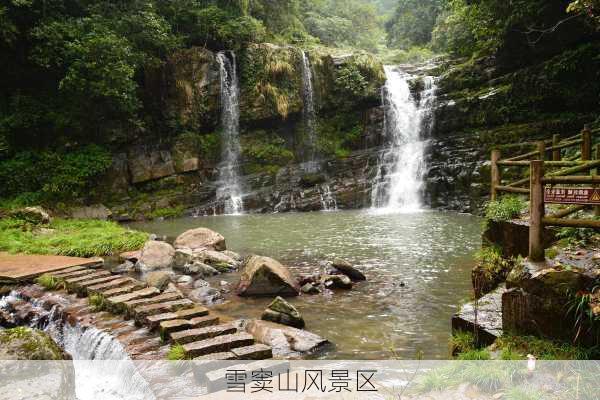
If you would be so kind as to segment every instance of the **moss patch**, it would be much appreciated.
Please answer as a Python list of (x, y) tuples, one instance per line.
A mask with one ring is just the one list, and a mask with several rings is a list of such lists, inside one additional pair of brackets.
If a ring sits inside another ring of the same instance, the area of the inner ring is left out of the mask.
[(37, 330), (24, 327), (17, 327), (0, 331), (0, 359), (35, 360), (61, 360), (65, 359), (63, 352), (53, 340), (44, 332)]

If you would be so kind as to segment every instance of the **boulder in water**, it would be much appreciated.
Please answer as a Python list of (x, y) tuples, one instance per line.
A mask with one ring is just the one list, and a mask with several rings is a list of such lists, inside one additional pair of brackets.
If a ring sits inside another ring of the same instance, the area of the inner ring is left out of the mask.
[(129, 261), (133, 263), (137, 262), (141, 256), (141, 250), (136, 250), (138, 251), (132, 251), (126, 252), (119, 254), (119, 261), (122, 262)]
[(182, 275), (184, 276), (180, 276), (177, 280), (177, 284), (181, 286), (190, 287), (193, 285), (194, 280), (191, 276), (187, 275)]
[(180, 248), (175, 250), (174, 261), (174, 267), (180, 266), (184, 266), (187, 264), (191, 263), (193, 261), (194, 255), (191, 249), (185, 248)]
[(332, 261), (332, 266), (337, 270), (343, 274), (347, 276), (353, 281), (362, 281), (366, 280), (365, 275), (359, 270), (352, 266), (352, 264), (345, 260), (340, 258), (335, 258), (333, 262)]
[(126, 261), (112, 268), (111, 267), (111, 272), (119, 274), (126, 274), (131, 272), (135, 270), (135, 265), (132, 261), (127, 260)]
[(351, 289), (353, 285), (351, 280), (348, 276), (344, 275), (324, 275), (321, 279), (323, 286), (327, 289)]
[(17, 327), (12, 329), (0, 330), (0, 360), (66, 360), (68, 357), (47, 333), (36, 329), (32, 329), (25, 327)]
[(212, 265), (226, 265), (232, 267), (237, 264), (236, 260), (221, 252), (210, 250), (206, 250), (195, 254), (196, 258), (205, 263)]
[(171, 280), (171, 274), (165, 271), (155, 271), (147, 274), (144, 279), (149, 286), (152, 286), (162, 291), (167, 287)]
[(284, 296), (298, 296), (300, 287), (288, 269), (277, 261), (272, 258), (254, 255), (250, 257), (246, 260), (238, 286), (237, 291), (240, 296), (271, 296), (275, 295)]
[(144, 272), (154, 271), (155, 270), (171, 268), (174, 259), (175, 249), (168, 243), (160, 241), (151, 241), (146, 242), (141, 252), (140, 257), (137, 262), (136, 267), (139, 271)]
[(206, 228), (197, 228), (195, 229), (189, 230), (177, 237), (174, 243), (175, 248), (187, 248), (192, 250), (203, 249), (211, 249), (219, 251), (226, 250), (226, 245), (224, 237), (218, 233)]
[(321, 293), (320, 289), (312, 283), (310, 282), (306, 282), (301, 288), (302, 293), (307, 294), (317, 294)]
[(211, 266), (210, 266), (198, 261), (194, 261), (194, 262), (187, 264), (182, 267), (175, 267), (174, 269), (188, 275), (199, 275), (202, 277), (207, 277), (217, 275), (219, 274), (219, 271)]
[(302, 328), (306, 325), (300, 312), (295, 307), (279, 296), (272, 301), (262, 315), (261, 319), (295, 327), (298, 328)]
[(229, 250), (226, 250), (222, 251), (223, 254), (233, 259), (238, 262), (241, 262), (243, 259), (241, 255), (233, 251)]
[(222, 295), (219, 290), (209, 286), (200, 286), (199, 288), (192, 290), (189, 294), (189, 298), (204, 305), (212, 305), (216, 303), (221, 302), (223, 299)]

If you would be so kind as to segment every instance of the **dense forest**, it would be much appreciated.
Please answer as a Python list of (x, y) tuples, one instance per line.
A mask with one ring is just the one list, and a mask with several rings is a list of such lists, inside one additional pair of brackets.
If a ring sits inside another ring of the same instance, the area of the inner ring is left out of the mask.
[[(162, 66), (170, 55), (181, 49), (200, 47), (212, 50), (242, 50), (253, 43), (291, 44), (305, 49), (318, 48), (358, 49), (369, 51), (389, 63), (416, 60), (443, 54), (450, 59), (479, 59), (492, 56), (498, 65), (508, 70), (541, 61), (578, 45), (595, 40), (600, 22), (600, 2), (596, 0), (559, 1), (533, 0), (496, 1), (490, 0), (177, 0), (170, 1), (138, 0), (113, 1), (61, 0), (3, 0), (0, 4), (0, 91), (0, 197), (26, 203), (74, 199), (91, 190), (95, 178), (107, 170), (111, 163), (111, 149), (133, 137), (162, 129), (144, 89), (149, 74)], [(567, 58), (561, 67), (568, 71), (573, 66)]]

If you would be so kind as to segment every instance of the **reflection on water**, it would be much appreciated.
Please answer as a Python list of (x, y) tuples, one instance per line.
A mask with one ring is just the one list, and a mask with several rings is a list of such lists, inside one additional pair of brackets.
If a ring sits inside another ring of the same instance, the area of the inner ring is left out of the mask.
[[(325, 213), (297, 213), (189, 218), (133, 224), (132, 227), (173, 238), (187, 229), (202, 226), (218, 231), (225, 236), (228, 248), (243, 254), (254, 253), (273, 257), (289, 265), (295, 274), (310, 274), (320, 271), (319, 261), (339, 256), (352, 262), (367, 274), (368, 281), (357, 284), (353, 290), (312, 296), (304, 295), (290, 301), (303, 313), (308, 329), (332, 341), (337, 347), (322, 358), (359, 359), (413, 358), (420, 353), (426, 358), (446, 358), (448, 354), (448, 340), (450, 332), (450, 318), (460, 302), (470, 296), (470, 270), (473, 265), (472, 255), (480, 243), (480, 223), (477, 217), (450, 213), (426, 212), (410, 214), (376, 214), (363, 211)], [(233, 316), (258, 318), (271, 299), (238, 299), (232, 296), (231, 301), (219, 308), (225, 313)], [(217, 276), (213, 284), (218, 285), (221, 280), (237, 282), (237, 274)]]

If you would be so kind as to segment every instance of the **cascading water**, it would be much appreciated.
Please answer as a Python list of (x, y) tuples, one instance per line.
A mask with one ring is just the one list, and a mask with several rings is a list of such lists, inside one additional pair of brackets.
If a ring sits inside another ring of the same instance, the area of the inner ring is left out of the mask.
[(314, 93), (313, 88), (312, 73), (309, 59), (306, 52), (302, 51), (302, 67), (303, 89), (303, 101), (304, 105), (303, 110), (303, 119), (307, 137), (306, 143), (307, 149), (305, 162), (308, 172), (315, 172), (318, 168), (316, 159), (317, 155), (316, 130), (316, 115), (314, 103)]
[(337, 211), (338, 207), (337, 206), (337, 202), (335, 198), (332, 193), (329, 185), (323, 184), (318, 192), (320, 192), (321, 204), (323, 211)]
[(227, 52), (219, 52), (216, 58), (219, 65), (220, 73), (221, 125), (222, 158), (219, 167), (219, 185), (217, 191), (217, 200), (224, 202), (224, 213), (229, 214), (239, 214), (243, 212), (243, 204), (239, 173), (239, 164), (241, 149), (239, 138), (239, 86), (235, 54), (230, 52), (230, 59)]
[(421, 191), (423, 184), (422, 180), (424, 167), (425, 138), (432, 128), (433, 122), (431, 112), (435, 98), (436, 89), (434, 79), (430, 77), (424, 77), (424, 88), (420, 94), (420, 100), (416, 102), (410, 92), (409, 81), (415, 77), (391, 66), (384, 66), (387, 80), (382, 94), (385, 110), (384, 135), (389, 143), (389, 147), (382, 153), (378, 161), (376, 178), (372, 191), (372, 207), (393, 212), (407, 212), (416, 211), (421, 208)]

